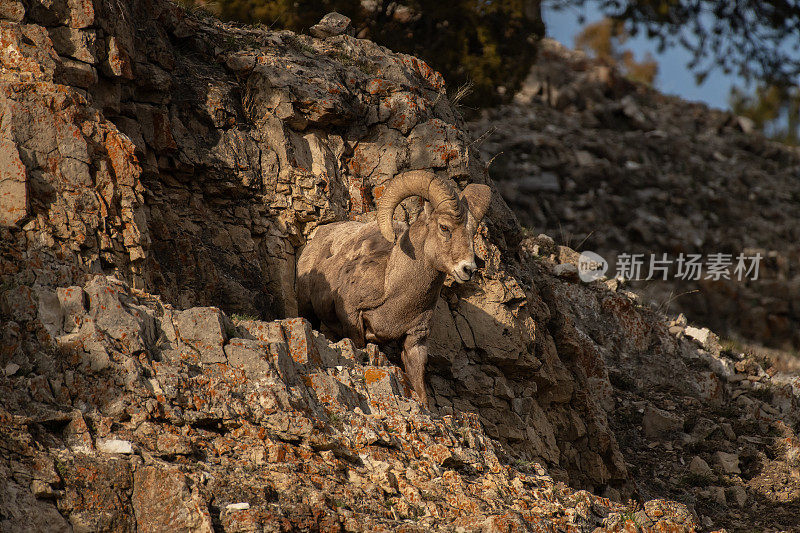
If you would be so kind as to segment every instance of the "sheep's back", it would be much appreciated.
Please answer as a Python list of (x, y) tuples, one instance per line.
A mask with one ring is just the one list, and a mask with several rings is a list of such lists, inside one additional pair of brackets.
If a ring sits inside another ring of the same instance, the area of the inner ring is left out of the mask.
[(321, 226), (302, 252), (297, 264), (297, 283), (298, 303), (302, 315), (307, 316), (311, 314), (334, 331), (342, 331), (342, 325), (353, 326), (359, 310), (371, 308), (382, 301), (386, 266), (393, 244), (383, 238), (376, 223), (340, 222)]

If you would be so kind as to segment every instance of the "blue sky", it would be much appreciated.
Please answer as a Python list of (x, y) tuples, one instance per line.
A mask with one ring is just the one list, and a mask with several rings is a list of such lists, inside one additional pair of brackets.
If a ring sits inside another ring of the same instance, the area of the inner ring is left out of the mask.
[[(655, 84), (656, 88), (664, 93), (677, 95), (687, 100), (704, 102), (716, 108), (729, 109), (728, 98), (732, 86), (738, 82), (736, 77), (723, 74), (718, 68), (712, 71), (702, 85), (697, 85), (693, 74), (686, 66), (692, 58), (691, 54), (681, 47), (668, 48), (664, 53), (658, 54), (656, 43), (640, 36), (628, 40), (624, 47), (633, 51), (638, 59), (643, 58), (646, 52), (650, 52), (659, 64), (659, 71)], [(574, 37), (583, 27), (579, 22), (580, 10), (573, 8), (560, 11), (544, 9), (543, 15), (548, 35), (553, 38), (570, 47), (574, 47)], [(603, 18), (599, 11), (593, 6), (588, 6), (582, 10), (587, 25)], [(744, 85), (739, 81), (739, 86)]]

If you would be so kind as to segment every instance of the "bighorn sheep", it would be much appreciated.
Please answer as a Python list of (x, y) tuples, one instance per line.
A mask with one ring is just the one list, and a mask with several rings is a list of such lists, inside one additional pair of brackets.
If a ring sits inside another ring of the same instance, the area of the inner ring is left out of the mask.
[[(334, 223), (320, 227), (301, 253), (297, 267), (297, 293), (300, 312), (318, 326), (320, 322), (339, 337), (349, 337), (361, 348), (368, 342), (380, 343), (403, 338), (402, 362), (414, 388), (426, 407), (425, 367), (428, 357), (427, 342), (432, 314), (445, 278), (450, 273), (458, 284), (468, 281), (476, 269), (473, 238), (489, 204), (492, 189), (485, 185), (469, 184), (459, 196), (451, 185), (431, 172), (415, 170), (396, 176), (386, 187), (378, 202), (377, 219), (369, 224), (351, 221)], [(393, 221), (393, 214), (399, 203), (410, 196), (420, 196), (426, 201), (424, 210), (410, 226)]]

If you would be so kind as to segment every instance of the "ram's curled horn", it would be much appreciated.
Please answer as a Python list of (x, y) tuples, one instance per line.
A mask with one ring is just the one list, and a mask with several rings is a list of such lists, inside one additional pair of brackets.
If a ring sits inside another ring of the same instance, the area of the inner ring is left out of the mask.
[(413, 196), (419, 196), (430, 202), (434, 210), (442, 207), (452, 212), (455, 217), (460, 219), (463, 215), (458, 195), (450, 184), (429, 171), (421, 170), (414, 170), (397, 175), (386, 187), (378, 203), (377, 219), (382, 235), (391, 242), (396, 241), (392, 222), (395, 209), (404, 199)]

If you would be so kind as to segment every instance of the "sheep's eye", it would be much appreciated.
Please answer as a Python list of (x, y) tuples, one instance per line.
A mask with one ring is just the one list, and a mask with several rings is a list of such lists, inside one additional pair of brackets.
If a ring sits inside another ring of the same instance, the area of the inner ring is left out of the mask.
[(451, 232), (449, 228), (446, 226), (442, 224), (439, 225), (440, 230), (445, 236), (449, 236)]

